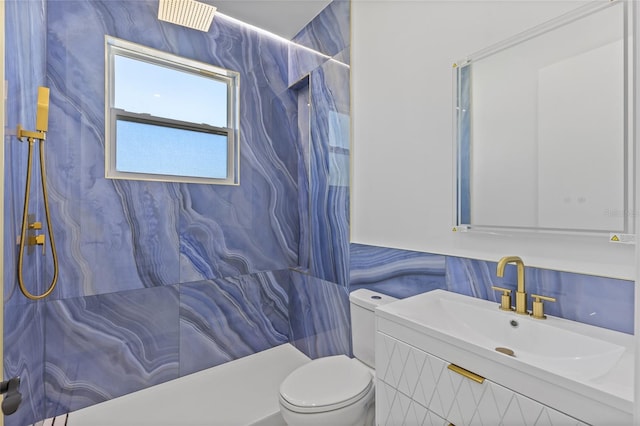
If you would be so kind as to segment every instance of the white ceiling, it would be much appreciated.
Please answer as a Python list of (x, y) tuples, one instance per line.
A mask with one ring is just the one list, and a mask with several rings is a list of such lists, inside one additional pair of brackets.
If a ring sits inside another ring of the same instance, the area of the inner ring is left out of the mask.
[(290, 40), (323, 9), (329, 4), (332, 0), (206, 0), (206, 2), (217, 7), (218, 11), (223, 14), (264, 29)]

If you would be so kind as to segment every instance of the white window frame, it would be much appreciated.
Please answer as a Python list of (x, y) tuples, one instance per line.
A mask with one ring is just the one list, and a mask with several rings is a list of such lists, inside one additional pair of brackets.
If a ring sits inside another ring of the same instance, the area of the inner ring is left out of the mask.
[[(209, 184), (239, 185), (239, 73), (144, 46), (110, 36), (105, 36), (105, 177), (111, 179), (120, 179)], [(114, 56), (121, 56), (177, 70), (207, 77), (227, 83), (227, 127), (222, 128), (200, 123), (187, 122), (125, 111), (114, 107), (115, 95), (115, 83)], [(116, 127), (118, 119), (156, 125), (223, 135), (227, 136), (227, 178), (218, 178), (125, 172), (116, 170), (116, 152), (117, 148)]]

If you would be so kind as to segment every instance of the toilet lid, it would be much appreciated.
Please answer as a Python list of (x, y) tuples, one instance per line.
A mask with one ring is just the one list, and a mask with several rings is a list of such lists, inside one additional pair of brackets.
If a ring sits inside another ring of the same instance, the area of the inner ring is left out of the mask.
[(342, 355), (316, 359), (293, 371), (282, 383), (280, 387), (280, 397), (294, 409), (299, 408), (306, 412), (313, 411), (326, 411), (330, 409), (335, 409), (349, 405), (360, 399), (370, 390), (373, 385), (372, 375), (368, 369), (357, 361)]

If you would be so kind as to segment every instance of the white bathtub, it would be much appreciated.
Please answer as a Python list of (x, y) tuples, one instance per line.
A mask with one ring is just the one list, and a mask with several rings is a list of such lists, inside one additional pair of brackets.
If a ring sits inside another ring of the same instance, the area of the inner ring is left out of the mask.
[[(189, 426), (213, 425), (228, 426), (281, 426), (285, 424), (279, 412), (278, 395), (279, 385), (290, 372), (309, 361), (308, 357), (288, 343), (280, 346), (180, 378), (70, 413), (65, 420), (67, 426), (140, 426), (144, 425)], [(66, 424), (58, 416), (58, 420), (49, 419), (44, 425)]]

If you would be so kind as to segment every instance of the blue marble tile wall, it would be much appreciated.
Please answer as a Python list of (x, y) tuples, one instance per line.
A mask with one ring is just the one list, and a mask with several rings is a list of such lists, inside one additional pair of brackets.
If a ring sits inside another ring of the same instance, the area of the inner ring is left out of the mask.
[(310, 220), (308, 224), (310, 241), (308, 269), (312, 276), (348, 287), (349, 249), (349, 166), (350, 144), (350, 80), (348, 54), (350, 43), (350, 5), (348, 1), (338, 0), (331, 3), (313, 20), (295, 36), (289, 50), (289, 82), (296, 85), (301, 79), (307, 81), (311, 101), (309, 140), (309, 180), (308, 184)]
[[(16, 125), (20, 123), (28, 130), (34, 130), (37, 92), (37, 87), (45, 85), (46, 7), (44, 0), (25, 1), (5, 1), (5, 47), (7, 54), (5, 62), (5, 74), (7, 83), (5, 159), (3, 172), (5, 177), (4, 203), (5, 207), (3, 284), (5, 300), (18, 300), (17, 273), (17, 261), (18, 251), (16, 243), (20, 230), (26, 176), (28, 144), (19, 142), (15, 136)], [(17, 376), (21, 377), (21, 389), (23, 396), (19, 417), (33, 419), (43, 417), (44, 385), (43, 381), (44, 363), (44, 302), (31, 302), (23, 297), (19, 303), (5, 303), (4, 318), (4, 373), (7, 378)], [(41, 293), (43, 283), (42, 264), (45, 260), (37, 249), (33, 254), (25, 256), (23, 275), (25, 282), (33, 293)], [(43, 221), (41, 196), (37, 190), (38, 186), (32, 185), (29, 212), (36, 214), (37, 220)], [(39, 182), (38, 162), (36, 158), (34, 165), (33, 182)], [(25, 55), (16, 55), (15, 52), (30, 52)], [(27, 424), (19, 420), (12, 424)]]
[[(491, 289), (491, 285), (515, 289), (517, 280), (516, 267), (508, 264), (503, 279), (496, 276), (497, 262), (486, 261), (356, 244), (351, 244), (350, 290), (363, 287), (401, 298), (436, 289), (444, 289), (458, 293), (498, 302), (499, 293)], [(524, 274), (528, 292), (556, 297), (557, 303), (545, 303), (545, 310), (548, 314), (601, 327), (632, 334), (634, 317), (633, 313), (634, 287), (633, 281), (527, 267)]]
[(349, 70), (347, 66), (335, 61), (328, 61), (310, 74), (310, 88), (313, 107), (311, 112), (310, 193), (310, 211), (314, 213), (310, 231), (311, 247), (310, 269), (313, 276), (348, 287), (349, 261), (349, 104)]
[[(289, 270), (282, 270), (182, 284), (180, 290), (180, 375), (188, 374), (289, 342), (289, 295), (290, 283)], [(249, 334), (248, 329), (254, 330)]]
[(349, 72), (350, 18), (350, 2), (341, 0), (334, 0), (294, 37), (289, 47), (289, 82), (298, 92), (299, 126), (302, 156), (299, 181), (301, 229), (301, 243), (298, 270), (291, 271), (290, 306), (290, 338), (292, 343), (311, 358), (340, 354), (351, 354), (350, 325), (348, 290), (349, 245), (348, 216), (349, 209), (348, 200), (350, 104)]
[[(60, 268), (58, 287), (47, 301), (30, 303), (17, 291), (14, 273), (5, 273), (5, 341), (15, 342), (6, 352), (5, 366), (24, 377), (25, 403), (17, 413), (6, 418), (7, 425), (23, 425), (109, 399), (290, 341), (312, 357), (350, 352), (345, 260), (330, 281), (289, 270), (310, 268), (311, 232), (323, 235), (345, 234), (346, 188), (331, 197), (326, 186), (320, 194), (314, 187), (327, 173), (312, 173), (310, 147), (301, 145), (314, 126), (299, 130), (298, 94), (289, 88), (289, 45), (217, 16), (208, 34), (157, 21), (157, 1), (95, 1), (53, 0), (8, 2), (7, 11), (7, 24), (7, 52), (21, 52), (15, 68), (8, 71), (8, 80), (20, 86), (20, 96), (11, 100), (11, 107), (31, 112), (37, 84), (51, 87), (50, 127), (47, 139), (47, 161), (50, 197)], [(112, 180), (104, 180), (104, 40), (106, 34), (241, 72), (241, 185), (237, 187)], [(348, 114), (348, 98), (332, 99), (334, 89), (348, 94), (348, 67), (337, 73), (325, 58), (316, 71), (318, 78), (308, 86), (315, 87), (316, 117), (330, 110)], [(12, 166), (5, 168), (9, 213), (6, 217), (7, 241), (14, 239), (22, 205), (15, 189), (24, 183), (24, 162), (21, 151), (7, 161)], [(344, 118), (336, 124), (318, 123), (313, 149), (330, 151), (328, 138), (343, 135)], [(316, 203), (329, 219), (311, 226), (308, 210), (300, 209), (314, 190), (322, 200)], [(335, 11), (318, 16), (323, 23), (308, 40), (333, 38)], [(41, 288), (53, 271), (48, 256), (28, 269)], [(340, 248), (315, 261), (320, 271), (331, 270), (330, 256), (348, 256), (347, 237), (341, 237)], [(5, 245), (5, 265), (15, 264), (15, 247)], [(298, 180), (303, 169), (315, 184)], [(341, 199), (339, 211), (332, 211), (331, 199)], [(328, 239), (316, 251), (333, 247)], [(333, 164), (332, 175), (344, 175)]]
[(300, 223), (300, 243), (298, 255), (298, 266), (301, 271), (309, 271), (311, 263), (311, 244), (310, 235), (311, 229), (310, 200), (309, 196), (310, 182), (310, 130), (311, 102), (309, 86), (309, 75), (307, 77), (297, 82), (292, 88), (296, 93), (298, 102), (298, 127), (300, 146), (300, 160), (298, 163), (298, 189), (299, 193), (298, 204)]
[(347, 288), (298, 271), (291, 271), (291, 287), (289, 292), (290, 337), (292, 344), (311, 358), (343, 354), (351, 354), (351, 337), (348, 292)]
[(365, 288), (399, 298), (404, 298), (432, 290), (446, 288), (446, 256), (358, 244), (351, 244), (350, 251), (350, 291), (361, 288)]
[[(525, 271), (525, 280), (528, 293), (546, 295), (557, 298), (556, 303), (545, 303), (545, 312), (551, 315), (631, 334), (634, 332), (634, 281), (527, 267)], [(456, 292), (494, 301), (498, 301), (499, 293), (491, 289), (492, 285), (515, 289), (517, 280), (515, 265), (508, 265), (503, 278), (497, 278), (496, 274), (497, 262), (493, 262), (447, 256), (446, 265), (447, 289)]]
[(323, 65), (328, 60), (338, 61), (346, 65), (350, 64), (350, 2), (346, 0), (334, 0), (292, 39), (295, 44), (290, 46), (289, 67), (289, 83), (293, 84), (312, 71)]

